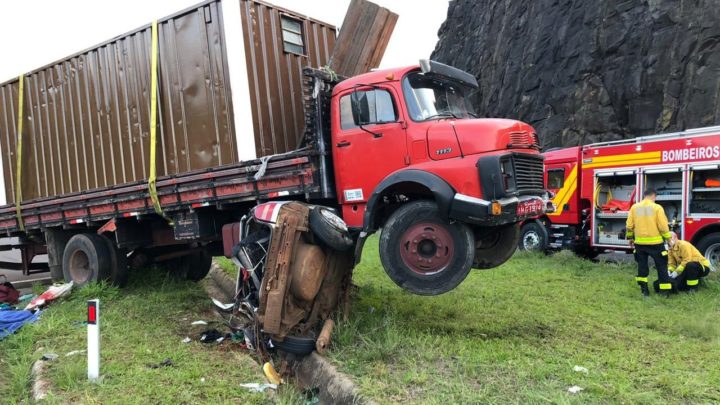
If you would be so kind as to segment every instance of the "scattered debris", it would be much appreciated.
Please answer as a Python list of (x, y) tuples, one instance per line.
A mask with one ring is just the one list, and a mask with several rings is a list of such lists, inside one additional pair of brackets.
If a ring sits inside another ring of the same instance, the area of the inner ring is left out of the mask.
[(589, 373), (589, 370), (585, 367), (579, 366), (577, 365), (572, 369), (576, 372), (581, 372), (587, 374)]
[(221, 310), (226, 311), (231, 310), (234, 306), (234, 304), (232, 303), (225, 304), (216, 299), (211, 297), (213, 304)]
[(57, 354), (53, 353), (45, 353), (41, 358), (41, 360), (46, 361), (51, 361), (57, 359), (59, 356)]
[(65, 356), (68, 357), (84, 353), (87, 351), (84, 349), (81, 350), (76, 350), (66, 353)]
[(166, 359), (159, 363), (148, 364), (149, 369), (150, 368), (155, 369), (163, 367), (170, 367), (174, 366), (174, 364), (172, 360), (168, 358), (166, 358)]
[(282, 383), (282, 379), (273, 366), (270, 362), (266, 362), (263, 366), (263, 372), (266, 377), (270, 383), (274, 384), (279, 385)]
[(182, 343), (189, 343), (193, 340), (191, 338), (187, 337), (185, 337), (182, 341)]
[(203, 376), (200, 380), (201, 383), (205, 383), (205, 379)]
[(220, 342), (224, 339), (224, 336), (216, 329), (210, 329), (201, 333), (200, 338), (199, 340), (203, 343), (207, 343)]
[(569, 387), (567, 391), (572, 394), (577, 394), (582, 391), (583, 391), (583, 388), (576, 385), (575, 386)]
[(271, 389), (275, 390), (277, 389), (277, 385), (275, 384), (261, 383), (244, 383), (239, 385), (241, 386), (239, 387), (247, 388), (249, 391), (262, 393), (263, 392), (267, 389)]
[(24, 309), (29, 310), (35, 309), (41, 307), (45, 305), (49, 302), (68, 295), (71, 291), (73, 286), (72, 280), (71, 282), (59, 285), (51, 286), (43, 293), (39, 296), (31, 300), (31, 302)]
[(202, 320), (197, 320), (199, 321), (195, 321), (190, 324), (192, 325), (207, 325), (208, 323), (206, 321)]

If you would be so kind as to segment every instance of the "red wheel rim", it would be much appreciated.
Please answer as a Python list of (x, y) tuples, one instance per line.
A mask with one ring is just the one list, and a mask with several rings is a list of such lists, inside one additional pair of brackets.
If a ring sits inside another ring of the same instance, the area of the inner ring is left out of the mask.
[(422, 222), (411, 225), (402, 235), (400, 242), (400, 249), (401, 257), (405, 265), (414, 272), (423, 275), (429, 275), (436, 274), (444, 270), (452, 261), (454, 254), (454, 245), (453, 240), (450, 234), (444, 226), (431, 222)]

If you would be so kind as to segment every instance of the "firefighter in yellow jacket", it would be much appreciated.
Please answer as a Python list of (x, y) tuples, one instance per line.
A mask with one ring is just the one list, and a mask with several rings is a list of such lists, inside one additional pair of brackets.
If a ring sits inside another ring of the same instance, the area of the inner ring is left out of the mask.
[(669, 276), (673, 279), (674, 288), (680, 291), (692, 291), (697, 289), (700, 279), (708, 275), (710, 270), (710, 262), (689, 242), (678, 239), (676, 233), (672, 233), (671, 238), (667, 245), (670, 247), (669, 254), (668, 272), (670, 272)]
[(638, 273), (635, 281), (640, 285), (643, 296), (649, 296), (648, 282), (649, 268), (648, 258), (652, 256), (658, 275), (658, 287), (661, 294), (668, 295), (672, 289), (671, 281), (667, 270), (668, 258), (668, 252), (665, 247), (665, 241), (671, 238), (668, 221), (663, 208), (655, 203), (656, 191), (649, 189), (644, 192), (644, 200), (633, 205), (630, 210), (626, 224), (626, 236), (635, 251), (635, 258), (638, 264)]

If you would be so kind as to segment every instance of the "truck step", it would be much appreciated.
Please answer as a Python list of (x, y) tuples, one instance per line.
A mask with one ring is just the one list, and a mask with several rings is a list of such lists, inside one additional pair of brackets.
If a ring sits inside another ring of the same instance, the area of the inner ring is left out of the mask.
[(550, 243), (547, 245), (553, 248), (562, 248), (562, 243)]
[(563, 237), (566, 235), (563, 233), (555, 233), (551, 235), (554, 237)]

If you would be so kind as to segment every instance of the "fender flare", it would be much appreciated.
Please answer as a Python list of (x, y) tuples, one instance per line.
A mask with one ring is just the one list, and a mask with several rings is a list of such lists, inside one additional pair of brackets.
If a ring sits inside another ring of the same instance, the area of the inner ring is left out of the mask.
[(379, 227), (375, 222), (374, 213), (381, 196), (391, 187), (400, 183), (416, 183), (428, 188), (431, 192), (437, 204), (442, 216), (448, 216), (454, 195), (456, 194), (455, 190), (443, 179), (437, 175), (426, 171), (415, 169), (408, 169), (395, 172), (383, 179), (374, 190), (368, 201), (364, 215), (363, 224), (363, 232), (372, 233)]

